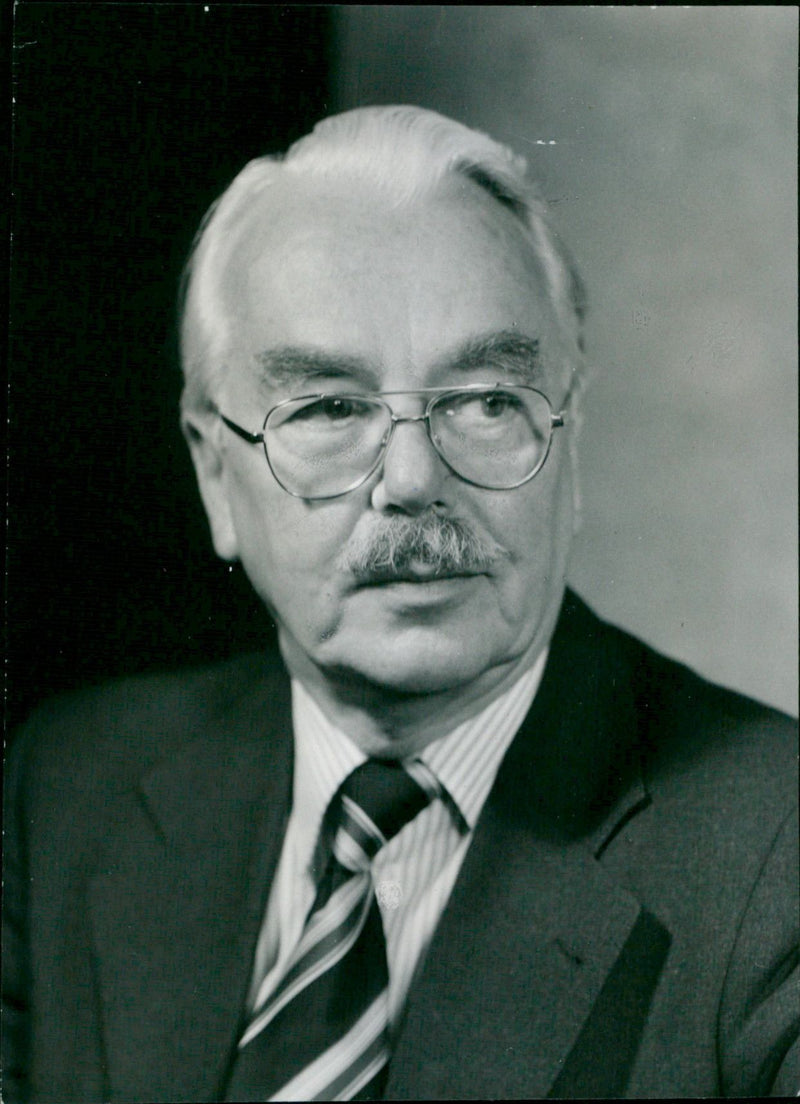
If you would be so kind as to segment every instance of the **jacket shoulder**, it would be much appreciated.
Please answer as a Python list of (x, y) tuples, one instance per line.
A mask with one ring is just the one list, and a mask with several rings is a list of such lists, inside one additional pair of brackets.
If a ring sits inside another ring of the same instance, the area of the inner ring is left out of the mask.
[(776, 709), (706, 679), (684, 665), (666, 657), (636, 640), (631, 648), (637, 708), (639, 741), (648, 780), (655, 789), (685, 788), (691, 778), (710, 802), (720, 804), (755, 802), (763, 815), (771, 805), (780, 814), (797, 802), (798, 721)]
[(7, 764), (8, 778), (13, 782), (28, 778), (46, 789), (63, 788), (86, 790), (125, 788), (151, 766), (196, 739), (199, 733), (213, 733), (215, 739), (225, 739), (226, 727), (220, 720), (257, 691), (266, 698), (283, 693), (289, 680), (279, 659), (268, 653), (256, 653), (204, 667), (129, 677), (56, 697), (38, 705), (11, 740)]
[(580, 598), (568, 591), (563, 620), (568, 645), (561, 663), (574, 674), (576, 656), (589, 678), (604, 680), (617, 719), (630, 731), (625, 743), (641, 755), (645, 775), (656, 785), (675, 775), (685, 779), (695, 770), (711, 770), (723, 788), (730, 784), (731, 775), (746, 775), (753, 786), (779, 790), (783, 796), (797, 799), (792, 779), (797, 767), (798, 720), (772, 707), (710, 681), (682, 663), (664, 655), (625, 630), (599, 618)]

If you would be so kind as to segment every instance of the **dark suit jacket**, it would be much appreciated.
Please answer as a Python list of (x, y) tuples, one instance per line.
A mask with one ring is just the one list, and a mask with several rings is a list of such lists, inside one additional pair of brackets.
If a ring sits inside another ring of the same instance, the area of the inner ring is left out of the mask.
[[(568, 595), (539, 693), (499, 772), (458, 881), (414, 985), (391, 1067), (387, 1096), (395, 1099), (568, 1096), (759, 1095), (796, 1089), (798, 996), (789, 986), (797, 964), (796, 776), (795, 726), (783, 716), (708, 683), (594, 617), (579, 601)], [(43, 708), (17, 743), (8, 785), (5, 1099), (45, 1101), (218, 1101), (235, 1046), (257, 936), (290, 805), (291, 723), (287, 675), (277, 662), (258, 655), (190, 675), (132, 680)]]

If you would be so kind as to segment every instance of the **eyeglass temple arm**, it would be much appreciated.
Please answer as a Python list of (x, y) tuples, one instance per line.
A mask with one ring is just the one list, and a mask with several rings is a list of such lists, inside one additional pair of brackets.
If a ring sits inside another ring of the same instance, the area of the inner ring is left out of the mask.
[(217, 411), (218, 415), (223, 423), (236, 434), (241, 438), (249, 443), (256, 444), (263, 443), (263, 433), (253, 433), (245, 429), (227, 417), (219, 411)]

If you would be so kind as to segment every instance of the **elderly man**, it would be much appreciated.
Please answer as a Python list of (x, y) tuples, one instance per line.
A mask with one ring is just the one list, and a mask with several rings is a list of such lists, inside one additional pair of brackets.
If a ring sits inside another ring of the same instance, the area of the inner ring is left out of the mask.
[(281, 658), (261, 655), (170, 678), (141, 678), (42, 707), (19, 738), (8, 789), (6, 1099), (40, 1101), (153, 1101), (761, 1095), (796, 1088), (797, 1037), (794, 736), (789, 719), (706, 682), (596, 618), (564, 585), (576, 514), (575, 448), (580, 400), (583, 288), (518, 157), (486, 137), (432, 113), (411, 108), (368, 108), (326, 120), (284, 156), (249, 163), (204, 219), (187, 270), (182, 299), (183, 422), (218, 556), (239, 562), (279, 628)]

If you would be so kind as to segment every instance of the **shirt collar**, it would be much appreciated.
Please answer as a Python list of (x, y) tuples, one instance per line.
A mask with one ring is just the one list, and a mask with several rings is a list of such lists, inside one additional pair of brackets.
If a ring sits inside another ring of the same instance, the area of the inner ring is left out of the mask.
[[(474, 828), (506, 751), (529, 709), (539, 686), (547, 657), (545, 648), (534, 664), (525, 671), (512, 686), (475, 716), (462, 723), (424, 749), (418, 757), (435, 776), (448, 795), (468, 831)], [(295, 751), (292, 812), (299, 851), (312, 856), (325, 811), (340, 785), (367, 757), (343, 731), (331, 723), (300, 681), (292, 678), (292, 704)]]
[(531, 706), (541, 680), (547, 657), (546, 648), (533, 665), (526, 670), (512, 686), (480, 712), (425, 748), (419, 756), (449, 793), (470, 830), (474, 828), (493, 783), (503, 757)]

